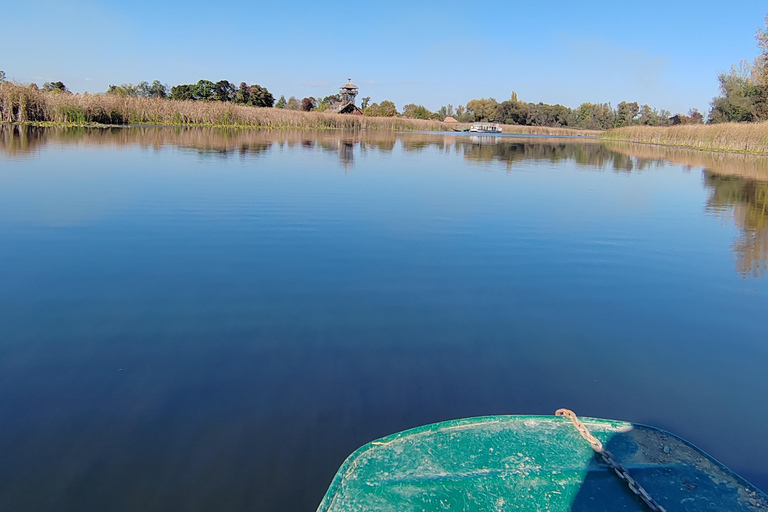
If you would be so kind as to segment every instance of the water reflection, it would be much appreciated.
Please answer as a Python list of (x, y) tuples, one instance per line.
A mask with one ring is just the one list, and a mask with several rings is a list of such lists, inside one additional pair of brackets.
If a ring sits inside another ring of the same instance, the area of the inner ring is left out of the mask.
[(672, 164), (690, 170), (699, 169), (703, 171), (705, 185), (713, 192), (705, 207), (708, 212), (732, 216), (740, 235), (733, 244), (737, 270), (744, 277), (765, 277), (768, 258), (768, 227), (766, 207), (766, 192), (768, 185), (768, 157), (600, 141), (595, 139), (425, 133), (360, 132), (161, 127), (104, 128), (48, 128), (1, 125), (0, 130), (0, 152), (12, 158), (33, 154), (46, 144), (85, 146), (114, 146), (135, 145), (155, 149), (171, 146), (197, 152), (202, 157), (253, 157), (284, 148), (300, 148), (336, 156), (340, 165), (347, 171), (354, 166), (356, 157), (374, 152), (389, 153), (400, 147), (404, 152), (420, 152), (428, 150), (459, 155), (468, 161), (480, 164), (503, 164), (509, 173), (532, 162), (544, 163), (573, 162), (582, 170), (627, 173), (642, 172)]
[(731, 215), (741, 234), (734, 243), (733, 248), (738, 272), (745, 277), (765, 277), (768, 258), (768, 182), (720, 174), (710, 171), (704, 171), (704, 183), (712, 192), (706, 206), (708, 211), (723, 215)]

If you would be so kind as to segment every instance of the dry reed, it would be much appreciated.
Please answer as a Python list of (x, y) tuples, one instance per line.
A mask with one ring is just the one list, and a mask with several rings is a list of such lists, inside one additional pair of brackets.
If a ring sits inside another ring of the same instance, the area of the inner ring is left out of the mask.
[(333, 129), (440, 130), (446, 128), (442, 122), (397, 118), (375, 118), (246, 106), (220, 102), (184, 101), (166, 99), (136, 98), (105, 94), (72, 94), (44, 92), (10, 83), (2, 83), (0, 87), (0, 121), (16, 123), (32, 122), (83, 125), (157, 125), (188, 126), (193, 125), (276, 128)]
[(666, 127), (633, 126), (611, 130), (601, 134), (603, 139), (610, 140), (692, 148), (704, 150), (727, 151), (768, 154), (768, 121), (759, 123), (729, 123), (705, 125), (682, 125)]
[[(367, 117), (237, 105), (232, 103), (124, 97), (106, 94), (70, 94), (54, 92), (46, 92), (7, 82), (0, 85), (0, 122), (81, 125), (153, 125), (176, 126), (217, 126), (304, 129), (378, 130), (401, 131), (408, 130), (431, 131), (451, 131), (458, 125), (432, 120), (422, 120), (397, 117)], [(598, 133), (566, 129), (541, 127), (505, 126), (505, 132), (526, 134), (561, 135), (594, 135)]]

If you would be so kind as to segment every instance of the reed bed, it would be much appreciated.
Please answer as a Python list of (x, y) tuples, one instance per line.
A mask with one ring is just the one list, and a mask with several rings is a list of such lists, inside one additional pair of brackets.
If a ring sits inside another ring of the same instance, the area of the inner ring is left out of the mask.
[(541, 135), (564, 136), (569, 136), (591, 138), (596, 138), (601, 137), (602, 131), (574, 129), (570, 128), (548, 127), (544, 126), (532, 126), (512, 125), (502, 124), (503, 134)]
[[(287, 129), (341, 130), (438, 131), (448, 131), (469, 125), (448, 124), (433, 120), (422, 120), (397, 117), (367, 117), (237, 105), (232, 103), (124, 97), (106, 94), (71, 94), (46, 92), (7, 82), (0, 85), (0, 122), (78, 125), (118, 125), (206, 126), (249, 127)], [(505, 132), (512, 133), (550, 135), (582, 135), (593, 136), (598, 133), (558, 128), (513, 126), (505, 126)]]
[(602, 134), (601, 138), (608, 140), (693, 148), (703, 150), (728, 151), (762, 154), (768, 154), (768, 121), (758, 123), (728, 123), (704, 125), (683, 125), (663, 127), (633, 126), (610, 130)]
[(15, 123), (37, 122), (43, 123), (83, 125), (123, 125), (218, 126), (280, 128), (360, 130), (366, 129), (403, 130), (443, 130), (446, 126), (441, 122), (399, 118), (377, 118), (236, 105), (231, 103), (124, 97), (106, 94), (69, 94), (44, 92), (10, 83), (2, 83), (0, 87), (0, 121)]

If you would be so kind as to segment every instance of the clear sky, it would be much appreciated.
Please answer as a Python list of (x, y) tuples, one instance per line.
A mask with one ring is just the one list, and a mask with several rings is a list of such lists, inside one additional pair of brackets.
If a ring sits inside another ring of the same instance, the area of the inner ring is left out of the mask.
[(465, 104), (473, 98), (493, 97), (502, 102), (516, 90), (520, 100), (577, 106), (583, 102), (635, 101), (683, 113), (693, 106), (707, 113), (712, 97), (717, 94), (717, 75), (742, 59), (752, 59), (758, 54), (754, 36), (768, 10), (765, 0), (679, 2), (675, 0), (574, 2), (460, 1), (391, 1), (387, 2), (321, 1), (311, 3), (289, 0), (270, 2), (231, 0), (226, 2), (187, 0), (113, 2), (36, 0), (32, 2), (7, 0), (1, 8), (3, 42), (0, 46), (0, 69), (19, 82), (63, 81), (72, 91), (103, 92), (111, 84), (158, 80), (166, 84), (193, 83), (203, 78), (265, 85), (275, 96), (318, 97), (334, 94), (349, 76), (372, 101), (393, 100), (399, 109), (406, 103), (422, 104), (433, 110), (447, 104)]

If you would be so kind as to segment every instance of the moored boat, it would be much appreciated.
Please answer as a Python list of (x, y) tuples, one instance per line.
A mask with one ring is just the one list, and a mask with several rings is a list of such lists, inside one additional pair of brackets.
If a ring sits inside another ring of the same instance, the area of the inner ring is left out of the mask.
[(561, 411), (564, 418), (549, 416), (495, 416), (454, 420), (420, 427), (394, 434), (365, 445), (348, 457), (337, 472), (317, 512), (329, 512), (504, 511), (512, 510), (564, 512), (663, 511), (669, 512), (722, 511), (768, 512), (768, 497), (763, 493), (704, 452), (682, 439), (657, 428), (615, 420), (593, 419), (569, 421)]
[(489, 122), (478, 122), (472, 124), (469, 131), (475, 133), (502, 133), (503, 130), (500, 124)]

